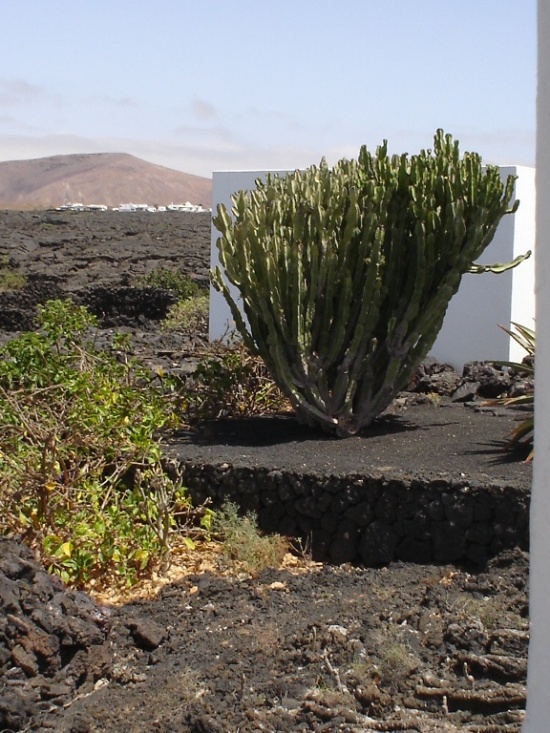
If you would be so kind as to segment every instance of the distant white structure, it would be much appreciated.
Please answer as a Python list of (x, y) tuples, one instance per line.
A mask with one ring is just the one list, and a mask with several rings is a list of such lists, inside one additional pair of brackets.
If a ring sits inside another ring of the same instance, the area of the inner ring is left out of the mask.
[[(461, 370), (465, 362), (476, 360), (522, 361), (524, 354), (517, 343), (497, 326), (501, 324), (509, 328), (512, 320), (531, 328), (534, 324), (534, 255), (515, 269), (499, 274), (488, 273), (464, 276), (458, 292), (451, 301), (440, 333), (431, 351), (432, 356)], [(521, 201), (518, 211), (512, 216), (504, 217), (492, 242), (479, 262), (486, 264), (509, 261), (518, 255), (535, 248), (535, 169), (517, 166), (500, 168), (503, 179), (510, 175), (517, 176), (515, 195)], [(212, 206), (214, 212), (218, 204), (224, 204), (230, 211), (232, 194), (240, 190), (254, 189), (256, 179), (264, 180), (268, 171), (225, 171), (213, 173)], [(221, 339), (234, 328), (229, 308), (223, 296), (211, 286), (210, 295), (209, 340)], [(212, 224), (211, 239), (211, 264), (213, 268), (220, 264), (216, 244), (219, 234)], [(287, 170), (269, 171), (284, 176)], [(237, 289), (231, 287), (232, 294), (238, 299)]]
[(201, 207), (203, 206), (193, 204), (189, 202), (182, 204), (171, 203), (166, 207), (168, 211), (188, 211), (195, 212), (208, 210)]
[(76, 203), (68, 203), (58, 207), (57, 208), (56, 210), (61, 211), (67, 210), (76, 211), (83, 211), (85, 210), (85, 206), (83, 203), (79, 202), (74, 202)]
[(108, 206), (101, 204), (86, 204), (79, 202), (75, 203), (68, 203), (58, 207), (56, 210), (61, 211), (67, 210), (76, 211), (108, 211)]
[(112, 209), (115, 211), (133, 212), (138, 211), (147, 211), (149, 206), (148, 204), (128, 203), (122, 203), (117, 207)]
[(87, 204), (79, 202), (63, 204), (55, 209), (59, 211), (109, 211), (131, 212), (144, 211), (152, 213), (172, 211), (197, 212), (211, 211), (211, 209), (207, 208), (187, 202), (184, 204), (176, 204), (172, 203), (167, 206), (154, 206), (144, 203), (122, 203), (117, 207), (109, 207), (103, 204)]

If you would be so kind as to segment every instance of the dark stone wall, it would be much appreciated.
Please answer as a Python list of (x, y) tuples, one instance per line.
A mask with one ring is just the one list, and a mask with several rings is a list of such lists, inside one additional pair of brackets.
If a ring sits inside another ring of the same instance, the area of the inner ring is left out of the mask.
[(338, 564), (348, 562), (377, 567), (395, 560), (420, 563), (472, 563), (478, 567), (503, 550), (518, 547), (528, 550), (529, 522), (529, 492), (512, 486), (477, 485), (473, 482), (454, 482), (438, 479), (429, 481), (374, 478), (355, 475), (325, 477), (288, 471), (221, 465), (199, 465), (184, 461), (178, 466), (196, 504), (210, 499), (215, 507), (230, 500), (246, 510), (257, 512), (261, 529), (301, 538), (311, 546), (314, 559)]
[(171, 305), (177, 301), (176, 295), (171, 291), (156, 287), (104, 286), (91, 287), (72, 292), (62, 290), (55, 278), (42, 276), (30, 278), (28, 284), (19, 291), (0, 292), (0, 331), (11, 332), (33, 330), (37, 327), (36, 320), (36, 306), (45, 304), (49, 300), (69, 298), (78, 305), (84, 306), (97, 317), (100, 327), (107, 328), (124, 326), (137, 327), (145, 325), (149, 322), (157, 322), (165, 318)]

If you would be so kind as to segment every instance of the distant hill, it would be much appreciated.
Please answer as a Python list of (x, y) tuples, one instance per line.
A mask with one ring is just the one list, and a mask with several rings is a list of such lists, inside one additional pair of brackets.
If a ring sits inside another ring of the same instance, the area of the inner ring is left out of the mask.
[(211, 180), (150, 163), (128, 154), (118, 153), (60, 155), (28, 160), (0, 162), (0, 209), (16, 209), (21, 210), (54, 208), (68, 203), (103, 204), (112, 207), (124, 203), (148, 204), (154, 206), (190, 202), (207, 208), (211, 206)]

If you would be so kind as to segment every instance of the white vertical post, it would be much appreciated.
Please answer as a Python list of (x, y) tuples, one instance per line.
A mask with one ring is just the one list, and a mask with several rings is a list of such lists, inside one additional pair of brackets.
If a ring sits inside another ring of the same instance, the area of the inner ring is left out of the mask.
[(550, 695), (549, 688), (550, 666), (550, 443), (550, 386), (547, 379), (550, 369), (550, 0), (538, 0), (538, 31), (537, 144), (536, 164), (537, 188), (537, 236), (535, 278), (536, 308), (535, 434), (535, 454), (530, 516), (530, 609), (531, 631), (529, 650), (527, 711), (522, 733), (547, 733), (550, 729)]

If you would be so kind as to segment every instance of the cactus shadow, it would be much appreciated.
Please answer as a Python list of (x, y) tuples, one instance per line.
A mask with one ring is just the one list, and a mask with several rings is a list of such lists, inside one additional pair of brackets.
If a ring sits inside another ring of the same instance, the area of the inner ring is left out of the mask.
[[(194, 436), (194, 442), (208, 444), (220, 443), (228, 446), (259, 447), (296, 443), (338, 443), (346, 439), (303, 425), (291, 416), (269, 415), (215, 420), (204, 423)], [(383, 416), (358, 433), (357, 437), (366, 438), (375, 437), (418, 430), (420, 426), (396, 416)]]

